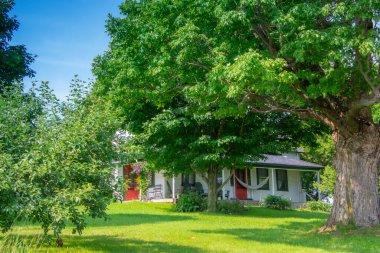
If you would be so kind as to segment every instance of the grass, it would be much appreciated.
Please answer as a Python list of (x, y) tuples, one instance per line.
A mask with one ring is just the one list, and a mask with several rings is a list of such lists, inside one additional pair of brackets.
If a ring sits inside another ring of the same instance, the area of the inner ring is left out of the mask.
[[(301, 211), (279, 211), (258, 207), (253, 207), (240, 215), (233, 215), (206, 213), (173, 213), (171, 204), (159, 204), (132, 202), (123, 204), (114, 204), (110, 206), (109, 213), (110, 217), (109, 221), (89, 219), (87, 228), (82, 236), (70, 234), (70, 229), (66, 229), (63, 236), (64, 248), (55, 248), (55, 246), (45, 246), (38, 252), (72, 252), (76, 253), (89, 252), (190, 252), (196, 253), (205, 252), (300, 252), (380, 252), (380, 227), (369, 229), (342, 229), (338, 232), (317, 234), (316, 230), (323, 225), (328, 215), (324, 213)], [(41, 234), (40, 226), (20, 225), (14, 231), (17, 237), (32, 238)]]

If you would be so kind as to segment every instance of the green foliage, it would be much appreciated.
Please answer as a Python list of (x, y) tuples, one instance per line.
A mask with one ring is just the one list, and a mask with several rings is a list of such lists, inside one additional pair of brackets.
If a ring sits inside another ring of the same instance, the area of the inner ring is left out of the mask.
[(375, 104), (372, 108), (372, 110), (373, 118), (374, 122), (379, 123), (380, 123), (380, 103)]
[[(336, 180), (336, 170), (332, 167), (329, 165), (327, 165), (323, 170), (320, 176), (321, 182), (321, 183), (319, 186), (319, 190), (324, 193), (327, 193), (328, 196), (331, 197), (333, 196), (335, 188)], [(314, 182), (314, 187), (318, 188), (318, 186), (317, 182)]]
[(176, 204), (175, 205), (175, 210), (179, 212), (195, 212), (204, 211), (207, 207), (207, 202), (205, 198), (200, 195), (196, 193), (188, 192), (190, 193), (181, 194), (177, 200)]
[(24, 76), (34, 77), (34, 72), (28, 67), (34, 60), (34, 56), (28, 53), (24, 45), (10, 45), (10, 41), (12, 38), (13, 32), (18, 29), (19, 25), (18, 21), (13, 17), (9, 17), (8, 12), (13, 8), (14, 4), (14, 0), (4, 0), (0, 2), (0, 93), (4, 92), (4, 88), (10, 86), (16, 81), (21, 81)]
[(18, 87), (7, 89), (0, 98), (0, 167), (0, 225), (4, 232), (9, 230), (16, 220), (26, 220), (40, 223), (46, 234), (52, 230), (57, 237), (69, 221), (74, 227), (73, 232), (81, 233), (86, 225), (85, 217), (106, 217), (106, 208), (112, 199), (114, 178), (112, 170), (112, 161), (116, 156), (112, 142), (119, 123), (108, 103), (98, 98), (93, 98), (88, 95), (88, 88), (76, 80), (72, 86), (72, 92), (67, 102), (61, 103), (54, 97), (46, 84), (25, 93)]
[(330, 197), (332, 197), (334, 193), (335, 186), (336, 174), (335, 168), (333, 168), (333, 161), (335, 154), (335, 149), (334, 144), (331, 137), (329, 133), (325, 133), (325, 134), (318, 136), (316, 140), (316, 144), (312, 147), (304, 146), (306, 152), (301, 156), (305, 159), (325, 166), (321, 173), (320, 178), (321, 182), (319, 186), (316, 181), (316, 176), (314, 172), (310, 173), (303, 177), (305, 188), (310, 196), (314, 195), (315, 199), (318, 199), (314, 190), (319, 187), (319, 191)]
[(245, 209), (243, 204), (236, 200), (222, 200), (217, 202), (217, 209), (220, 213), (221, 212), (228, 214), (237, 214), (243, 212)]
[(274, 209), (283, 210), (291, 208), (291, 201), (287, 198), (279, 196), (271, 195), (269, 195), (264, 199), (263, 204), (265, 207)]
[(132, 164), (133, 172), (137, 174), (138, 175), (137, 179), (139, 191), (140, 189), (142, 197), (147, 195), (148, 188), (150, 187), (151, 183), (152, 176), (152, 172), (148, 170), (148, 168), (146, 162), (139, 162)]
[[(247, 40), (249, 27), (245, 16), (238, 12), (224, 13), (224, 8), (231, 9), (218, 1), (126, 1), (121, 7), (121, 16), (108, 19), (107, 30), (112, 39), (107, 52), (102, 56), (95, 59), (93, 71), (97, 79), (94, 89), (94, 94), (109, 99), (125, 118), (126, 130), (133, 134), (133, 144), (127, 144), (157, 170), (163, 170), (171, 174), (195, 172), (201, 174), (215, 174), (223, 168), (243, 168), (248, 160), (259, 160), (263, 153), (278, 153), (287, 151), (303, 142), (313, 142), (314, 136), (322, 128), (312, 121), (302, 123), (300, 119), (287, 113), (273, 112), (265, 115), (252, 112), (245, 103), (241, 103), (242, 97), (236, 98), (240, 91), (240, 87), (225, 82), (226, 67), (240, 54), (256, 43)], [(247, 64), (259, 73), (255, 80), (266, 74), (269, 80), (284, 63), (282, 60), (268, 60), (261, 64), (254, 59)], [(251, 52), (253, 58), (264, 59), (255, 52)], [(255, 96), (247, 95), (244, 99), (251, 101)], [(235, 33), (242, 33), (241, 37), (232, 39)], [(217, 184), (211, 180), (207, 184)], [(217, 194), (209, 194), (210, 199)], [(242, 66), (236, 66), (236, 72)], [(213, 190), (218, 187), (208, 187)], [(235, 74), (230, 77), (237, 78)], [(245, 85), (250, 85), (248, 80)]]
[(332, 206), (331, 204), (320, 201), (309, 201), (306, 203), (306, 207), (312, 211), (317, 211), (330, 212)]

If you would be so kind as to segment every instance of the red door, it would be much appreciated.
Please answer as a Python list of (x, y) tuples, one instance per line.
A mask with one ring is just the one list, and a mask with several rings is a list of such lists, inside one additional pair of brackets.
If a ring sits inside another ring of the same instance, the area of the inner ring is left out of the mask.
[(139, 198), (139, 192), (137, 180), (138, 175), (137, 174), (133, 172), (133, 169), (131, 165), (126, 165), (125, 170), (125, 174), (127, 181), (127, 193), (125, 197), (125, 200), (138, 200)]
[[(236, 177), (235, 179), (235, 188), (236, 198), (239, 199), (247, 199), (247, 189), (237, 181)], [(247, 182), (247, 170), (245, 169), (235, 169), (235, 174), (237, 178), (246, 184)]]

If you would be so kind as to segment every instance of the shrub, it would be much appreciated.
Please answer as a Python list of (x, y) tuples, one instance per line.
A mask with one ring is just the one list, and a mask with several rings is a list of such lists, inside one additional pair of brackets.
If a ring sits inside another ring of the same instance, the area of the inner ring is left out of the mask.
[(307, 209), (309, 209), (313, 211), (317, 211), (330, 212), (331, 208), (331, 204), (320, 201), (308, 201), (306, 204)]
[(264, 206), (270, 208), (282, 210), (291, 208), (291, 201), (287, 198), (282, 197), (273, 195), (268, 195), (264, 200)]
[(229, 200), (221, 200), (223, 201), (219, 201), (217, 205), (217, 209), (220, 213), (221, 212), (228, 214), (239, 213), (245, 210), (244, 207), (244, 205), (238, 201), (234, 200), (233, 201)]
[(206, 209), (207, 207), (207, 202), (205, 198), (198, 194), (189, 192), (191, 193), (181, 194), (176, 203), (175, 210), (179, 212), (193, 212), (202, 211)]

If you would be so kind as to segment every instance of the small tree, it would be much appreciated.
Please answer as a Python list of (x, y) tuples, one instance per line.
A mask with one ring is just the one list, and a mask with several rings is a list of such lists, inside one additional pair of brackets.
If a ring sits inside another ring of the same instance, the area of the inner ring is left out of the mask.
[(112, 161), (115, 157), (114, 149), (112, 143), (116, 130), (119, 126), (118, 121), (105, 102), (91, 98), (81, 85), (74, 85), (68, 102), (62, 103), (56, 100), (47, 86), (43, 85), (35, 91), (24, 93), (19, 89), (14, 88), (6, 91), (0, 99), (0, 114), (1, 122), (0, 127), (6, 131), (1, 131), (0, 140), (1, 153), (0, 158), (0, 172), (2, 179), (0, 183), (0, 225), (4, 231), (9, 230), (16, 220), (21, 219), (41, 223), (45, 233), (52, 231), (57, 238), (69, 220), (74, 226), (73, 233), (81, 233), (85, 227), (85, 217), (106, 217), (106, 208), (112, 199), (113, 189), (113, 180)]

